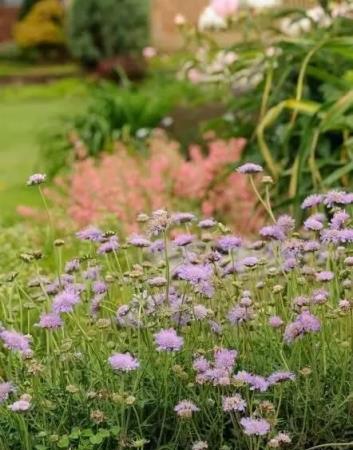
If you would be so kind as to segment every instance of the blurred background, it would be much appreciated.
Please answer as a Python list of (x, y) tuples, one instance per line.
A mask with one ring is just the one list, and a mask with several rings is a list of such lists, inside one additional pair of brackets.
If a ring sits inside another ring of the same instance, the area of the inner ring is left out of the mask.
[(352, 103), (353, 70), (352, 3), (306, 0), (88, 0), (0, 0), (0, 183), (1, 223), (6, 226), (22, 221), (41, 222), (43, 215), (37, 196), (24, 186), (29, 173), (40, 171), (47, 173), (50, 186), (46, 193), (57, 211), (57, 224), (67, 230), (95, 222), (118, 220), (123, 229), (130, 230), (138, 213), (161, 207), (177, 210), (191, 210), (226, 221), (234, 228), (248, 233), (262, 220), (253, 197), (244, 181), (233, 172), (241, 160), (249, 159), (262, 164), (276, 183), (273, 193), (276, 211), (290, 207), (293, 214), (300, 218), (300, 202), (309, 192), (350, 185), (353, 166), (351, 130), (353, 126)]

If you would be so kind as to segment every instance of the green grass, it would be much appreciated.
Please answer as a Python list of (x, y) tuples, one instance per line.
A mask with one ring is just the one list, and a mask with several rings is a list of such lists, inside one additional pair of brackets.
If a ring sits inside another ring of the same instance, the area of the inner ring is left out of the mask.
[(14, 61), (0, 61), (0, 77), (11, 76), (46, 76), (59, 75), (63, 76), (79, 72), (79, 66), (73, 63), (57, 64), (45, 64), (33, 65), (33, 63), (22, 62)]
[(0, 199), (1, 209), (0, 222), (11, 223), (17, 220), (16, 206), (20, 204), (24, 205), (35, 206), (39, 204), (38, 194), (25, 186), (27, 177), (35, 171), (41, 170), (38, 164), (39, 138), (42, 131), (58, 116), (78, 111), (84, 103), (84, 82), (76, 80), (67, 80), (46, 85), (34, 86), (10, 87), (0, 89)]

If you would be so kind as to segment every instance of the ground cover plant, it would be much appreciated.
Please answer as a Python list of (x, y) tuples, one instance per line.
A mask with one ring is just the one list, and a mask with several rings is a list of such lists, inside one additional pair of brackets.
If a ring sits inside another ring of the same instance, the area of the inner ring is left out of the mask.
[[(47, 209), (49, 226), (43, 238), (48, 246), (43, 252), (28, 243), (18, 250), (20, 259), (7, 263), (1, 278), (1, 328), (0, 441), (2, 449), (111, 449), (134, 448), (157, 449), (259, 449), (285, 447), (289, 449), (348, 448), (352, 447), (352, 393), (353, 305), (351, 300), (353, 259), (350, 247), (353, 240), (351, 209), (353, 194), (337, 191), (309, 195), (301, 207), (310, 214), (301, 228), (289, 215), (274, 216), (269, 199), (272, 178), (262, 174), (262, 167), (248, 162), (236, 171), (247, 178), (269, 217), (269, 224), (259, 229), (259, 238), (251, 241), (229, 233), (226, 227), (210, 217), (201, 219), (190, 213), (175, 213), (159, 210), (138, 215), (139, 231), (123, 240), (113, 230), (103, 230), (90, 226), (77, 233), (75, 239), (59, 236), (53, 227), (51, 211)], [(42, 189), (46, 175), (36, 174), (28, 179), (28, 189), (35, 189), (47, 205)]]

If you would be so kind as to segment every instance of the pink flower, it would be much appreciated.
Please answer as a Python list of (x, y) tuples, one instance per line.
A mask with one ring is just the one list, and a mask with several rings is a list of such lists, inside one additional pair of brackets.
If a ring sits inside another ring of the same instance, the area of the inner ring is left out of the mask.
[(239, 1), (237, 0), (212, 0), (210, 5), (213, 10), (214, 10), (216, 14), (223, 18), (226, 18), (232, 16), (237, 10), (239, 6)]
[(143, 48), (143, 55), (146, 59), (150, 59), (156, 56), (157, 54), (157, 53), (156, 49), (150, 46)]

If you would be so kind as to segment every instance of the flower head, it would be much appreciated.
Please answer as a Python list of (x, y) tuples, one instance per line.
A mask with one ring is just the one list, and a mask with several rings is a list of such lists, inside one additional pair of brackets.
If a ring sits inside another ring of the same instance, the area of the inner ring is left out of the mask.
[(27, 400), (20, 399), (9, 406), (9, 409), (14, 412), (24, 412), (28, 411), (31, 407), (31, 403)]
[(249, 436), (255, 435), (257, 436), (261, 436), (265, 435), (269, 432), (271, 427), (269, 422), (264, 419), (259, 419), (251, 417), (241, 418), (240, 423), (244, 429), (244, 433)]
[(46, 180), (46, 176), (45, 174), (37, 173), (30, 176), (27, 182), (27, 185), (30, 186), (39, 185), (45, 182)]
[(191, 418), (193, 413), (199, 411), (199, 408), (191, 401), (187, 400), (183, 400), (177, 404), (174, 409), (178, 416), (182, 418)]
[(115, 353), (108, 359), (109, 363), (113, 369), (114, 371), (129, 372), (138, 369), (140, 365), (137, 359), (133, 357), (130, 353)]
[(60, 328), (63, 324), (63, 322), (60, 316), (56, 313), (44, 313), (40, 316), (40, 320), (38, 324), (38, 327), (45, 329), (55, 329)]
[(184, 341), (182, 337), (178, 336), (174, 329), (170, 328), (171, 329), (163, 329), (159, 332), (154, 335), (158, 351), (179, 351), (182, 347)]
[(235, 394), (232, 396), (227, 396), (223, 397), (222, 401), (222, 405), (223, 411), (228, 412), (232, 412), (234, 411), (241, 412), (245, 411), (246, 407), (246, 401), (242, 398), (240, 394)]
[(11, 382), (4, 382), (2, 383), (0, 383), (0, 404), (5, 402), (9, 397), (9, 395), (15, 391), (15, 389)]
[(251, 163), (250, 162), (242, 165), (237, 168), (237, 172), (243, 174), (251, 174), (263, 172), (263, 167), (257, 164)]

